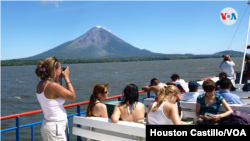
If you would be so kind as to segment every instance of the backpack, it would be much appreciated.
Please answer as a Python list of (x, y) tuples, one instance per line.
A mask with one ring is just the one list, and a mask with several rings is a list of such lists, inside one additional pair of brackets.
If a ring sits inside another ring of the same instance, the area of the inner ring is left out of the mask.
[(247, 113), (240, 111), (233, 111), (233, 113), (230, 113), (232, 114), (228, 116), (220, 119), (219, 125), (250, 125), (250, 115), (247, 114)]

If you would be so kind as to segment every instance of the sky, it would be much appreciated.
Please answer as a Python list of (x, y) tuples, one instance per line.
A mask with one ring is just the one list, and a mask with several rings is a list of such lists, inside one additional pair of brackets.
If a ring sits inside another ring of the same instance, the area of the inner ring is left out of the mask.
[[(64, 43), (75, 39), (82, 35), (95, 26), (101, 26), (126, 42), (140, 49), (146, 49), (152, 52), (167, 54), (183, 54), (187, 53), (196, 54), (212, 54), (220, 51), (231, 50), (244, 52), (244, 48), (246, 40), (250, 10), (249, 6), (244, 17), (242, 17), (247, 7), (247, 0), (243, 1), (62, 1), (1, 1), (1, 60), (6, 60), (24, 58), (36, 55), (56, 47)], [(220, 17), (221, 12), (225, 7), (230, 7), (236, 10), (238, 15), (237, 21), (232, 25), (226, 25), (221, 22)], [(237, 33), (235, 34), (236, 30), (239, 25)], [(239, 27), (240, 20), (242, 21)]]

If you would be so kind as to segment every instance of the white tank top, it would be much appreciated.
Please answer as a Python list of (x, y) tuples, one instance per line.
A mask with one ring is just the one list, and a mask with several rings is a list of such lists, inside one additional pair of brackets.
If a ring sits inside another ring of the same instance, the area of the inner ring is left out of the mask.
[(165, 116), (163, 112), (163, 105), (168, 102), (164, 102), (160, 105), (159, 109), (153, 112), (152, 113), (152, 109), (156, 106), (157, 102), (154, 102), (152, 107), (149, 113), (148, 114), (148, 123), (151, 125), (165, 125), (165, 124), (169, 125), (173, 125), (172, 121)]
[(164, 83), (160, 83), (156, 86), (164, 87), (162, 86), (168, 86)]
[(60, 98), (54, 99), (49, 99), (45, 97), (44, 93), (45, 89), (49, 82), (45, 85), (43, 92), (39, 94), (40, 93), (36, 93), (37, 98), (42, 108), (44, 114), (44, 118), (49, 121), (58, 121), (67, 120), (67, 115), (66, 111), (63, 106), (65, 100)]

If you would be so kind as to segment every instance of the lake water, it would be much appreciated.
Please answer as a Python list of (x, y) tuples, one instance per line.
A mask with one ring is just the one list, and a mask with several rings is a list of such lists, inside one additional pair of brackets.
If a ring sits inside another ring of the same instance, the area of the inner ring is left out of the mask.
[[(186, 81), (195, 80), (217, 75), (220, 71), (218, 66), (222, 59), (221, 57), (217, 59), (200, 59), (178, 60), (154, 61), (126, 62), (104, 63), (76, 64), (62, 64), (62, 67), (69, 66), (70, 74), (70, 80), (74, 88), (76, 95), (76, 99), (72, 101), (66, 101), (65, 104), (80, 102), (89, 100), (89, 96), (92, 94), (93, 88), (96, 84), (108, 82), (110, 91), (109, 96), (121, 94), (126, 84), (133, 83), (137, 85), (141, 91), (142, 86), (148, 85), (152, 78), (158, 78), (160, 81), (165, 83), (171, 80), (170, 76), (176, 72), (180, 77)], [(36, 65), (30, 66), (17, 66), (1, 67), (1, 116), (4, 116), (13, 114), (41, 109), (41, 108), (36, 97), (36, 87), (40, 80), (38, 78), (35, 73)], [(20, 118), (20, 125), (41, 121), (43, 118), (43, 113)], [(20, 129), (21, 137), (21, 141), (31, 140), (31, 127), (26, 127)], [(9, 119), (1, 122), (1, 130), (15, 126), (15, 119)], [(11, 141), (15, 140), (15, 130), (3, 133), (3, 141)], [(242, 58), (232, 58), (236, 65), (234, 68), (235, 71), (241, 71)], [(35, 126), (35, 141), (42, 141), (40, 130), (41, 124)], [(76, 113), (76, 107), (66, 109), (67, 113), (70, 114)], [(81, 106), (81, 111), (86, 111), (87, 104), (86, 106)], [(72, 134), (70, 140), (77, 140)], [(146, 97), (146, 93), (140, 95), (140, 97)], [(65, 87), (64, 79), (63, 81), (63, 86)], [(73, 126), (71, 117), (71, 127)]]

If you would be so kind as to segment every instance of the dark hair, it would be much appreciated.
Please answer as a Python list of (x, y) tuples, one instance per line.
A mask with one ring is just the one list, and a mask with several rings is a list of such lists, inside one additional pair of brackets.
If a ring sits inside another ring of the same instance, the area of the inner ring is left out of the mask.
[[(53, 66), (54, 64), (54, 68), (58, 69), (59, 68), (59, 64), (60, 60), (59, 60), (55, 62), (55, 58), (53, 57), (49, 57), (51, 58), (47, 58), (43, 61), (41, 61), (39, 62), (35, 71), (36, 74), (40, 79), (47, 78), (51, 75), (51, 73), (53, 70)], [(41, 71), (41, 68), (45, 68), (45, 71)]]
[(195, 92), (195, 91), (197, 87), (195, 88), (190, 88), (189, 86), (189, 92)]
[(231, 84), (231, 80), (227, 78), (223, 78), (222, 80), (221, 78), (220, 85), (221, 89), (229, 89), (229, 88)]
[(139, 93), (138, 92), (138, 88), (135, 84), (131, 83), (127, 85), (126, 85), (123, 91), (123, 93), (124, 95), (122, 100), (120, 104), (123, 104), (121, 105), (129, 103), (131, 105), (135, 103), (136, 102), (138, 102)]
[(152, 83), (157, 83), (158, 81), (158, 79), (157, 78), (153, 78), (150, 83), (152, 85), (154, 84)]
[(177, 74), (173, 74), (171, 77), (172, 81), (174, 79), (178, 79), (179, 77), (179, 75)]
[(227, 78), (227, 74), (224, 72), (219, 73), (220, 76), (225, 76), (225, 78)]
[(248, 54), (246, 54), (245, 58), (248, 60), (250, 60), (250, 55)]
[(225, 61), (228, 61), (229, 60), (229, 56), (227, 55), (225, 55), (224, 58)]
[(87, 115), (85, 116), (90, 117), (92, 116), (92, 109), (94, 104), (96, 100), (97, 98), (98, 100), (98, 94), (100, 93), (104, 95), (105, 88), (107, 88), (109, 84), (109, 83), (104, 84), (103, 82), (103, 84), (99, 84), (95, 85), (94, 90), (93, 88), (93, 92), (90, 97), (89, 103), (87, 109)]
[(209, 79), (210, 80), (206, 80), (202, 83), (204, 84), (202, 85), (205, 92), (211, 92), (215, 90), (215, 82)]

